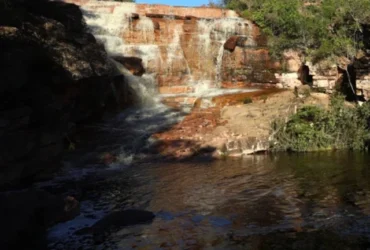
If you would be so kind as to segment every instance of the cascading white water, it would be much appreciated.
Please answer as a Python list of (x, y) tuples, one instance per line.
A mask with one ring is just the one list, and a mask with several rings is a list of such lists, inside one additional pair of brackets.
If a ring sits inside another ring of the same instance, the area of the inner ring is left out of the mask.
[[(84, 19), (88, 27), (94, 35), (102, 35), (119, 36), (123, 30), (130, 29), (131, 23), (132, 23), (131, 16), (136, 10), (136, 4), (115, 5), (112, 12), (110, 8), (102, 8), (105, 6), (98, 6), (101, 8), (96, 8), (96, 3), (92, 2), (88, 2), (86, 5), (80, 6), (83, 13)], [(116, 21), (118, 20), (128, 20), (126, 21)]]
[[(123, 66), (112, 59), (116, 66), (117, 74), (123, 74), (126, 81), (135, 94), (137, 103), (141, 106), (140, 108), (134, 107), (123, 112), (113, 119), (98, 127), (108, 133), (105, 137), (110, 138), (109, 146), (100, 141), (99, 148), (110, 151), (117, 156), (117, 165), (126, 165), (141, 157), (141, 150), (151, 144), (150, 136), (155, 133), (181, 120), (184, 117), (180, 114), (169, 110), (169, 108), (160, 102), (157, 93), (156, 83), (153, 75), (156, 69), (140, 77), (135, 76)], [(101, 43), (103, 43), (109, 55), (132, 56), (136, 56), (141, 58), (146, 69), (151, 65), (161, 64), (161, 58), (159, 49), (157, 45), (149, 44), (126, 44), (123, 38), (123, 32), (132, 30), (132, 13), (136, 13), (135, 4), (124, 3), (124, 5), (114, 2), (92, 2), (82, 7), (85, 21), (90, 30)], [(134, 29), (139, 30), (147, 43), (154, 41), (154, 28), (152, 20), (145, 17), (141, 17)], [(112, 142), (116, 140), (116, 145)]]
[(143, 65), (146, 70), (147, 73), (152, 74), (158, 73), (161, 69), (162, 61), (163, 61), (161, 55), (160, 50), (158, 46), (154, 44), (126, 44), (124, 45), (123, 46), (123, 52), (125, 56), (129, 56), (138, 57), (142, 59)]
[(154, 41), (154, 26), (153, 22), (150, 18), (143, 16), (141, 16), (135, 28), (140, 31), (144, 41), (148, 43), (150, 43)]
[[(94, 8), (93, 14), (89, 9), (93, 6), (87, 5), (82, 8), (85, 20), (88, 27), (98, 40), (103, 43), (109, 55), (117, 55), (128, 56), (126, 53), (130, 47), (125, 44), (122, 33), (123, 31), (132, 29), (132, 13), (136, 13), (136, 5), (132, 4), (126, 5), (115, 5), (112, 11), (107, 11), (106, 9)], [(139, 77), (133, 75), (119, 63), (115, 63), (118, 73), (125, 75), (125, 80), (134, 91), (135, 92), (140, 105), (151, 105), (159, 101), (153, 97), (155, 97), (155, 90), (151, 78), (147, 76)], [(144, 17), (136, 24), (136, 29), (141, 31), (146, 40), (153, 38), (154, 27), (151, 19)], [(157, 53), (156, 53), (149, 49), (141, 51), (143, 56), (140, 57), (144, 59), (144, 65), (148, 65), (149, 61), (154, 58)], [(136, 50), (141, 47), (136, 46)], [(151, 35), (147, 35), (149, 32)]]
[(197, 23), (197, 27), (199, 32), (198, 38), (199, 42), (198, 47), (198, 51), (201, 53), (209, 53), (211, 45), (211, 36), (210, 36), (212, 28), (211, 21), (203, 19), (199, 19)]
[(172, 42), (168, 45), (167, 50), (167, 61), (169, 74), (173, 73), (173, 62), (177, 60), (184, 61), (187, 73), (187, 74), (191, 75), (191, 71), (183, 50), (181, 46), (180, 39), (180, 33), (182, 29), (180, 25), (176, 25), (173, 31), (174, 36)]
[[(198, 39), (199, 41), (198, 50), (201, 52), (212, 53), (210, 50), (213, 41), (219, 45), (215, 46), (218, 47), (216, 59), (216, 65), (215, 80), (217, 85), (219, 86), (221, 82), (221, 76), (222, 64), (224, 52), (224, 44), (229, 37), (234, 35), (245, 36), (250, 36), (250, 29), (246, 29), (246, 27), (252, 27), (244, 19), (240, 18), (225, 18), (223, 19), (216, 19), (212, 20), (202, 19), (198, 21), (198, 30), (199, 35)], [(199, 64), (201, 63), (199, 60)]]
[(219, 86), (221, 84), (222, 78), (222, 64), (224, 52), (224, 49), (223, 44), (222, 44), (219, 49), (217, 56), (216, 63), (216, 84)]
[[(186, 22), (180, 23), (169, 13), (164, 13), (168, 15), (163, 17), (163, 21), (158, 23), (159, 29), (155, 31), (153, 20), (145, 15), (140, 15), (138, 19), (132, 20), (133, 13), (138, 13), (135, 4), (103, 1), (89, 1), (92, 3), (84, 5), (86, 22), (96, 36), (105, 46), (109, 54), (138, 57), (142, 59), (146, 73), (142, 78), (138, 79), (131, 75), (127, 77), (133, 85), (141, 85), (145, 88), (156, 86), (155, 82), (159, 79), (168, 86), (180, 84), (176, 82), (172, 83), (171, 79), (180, 79), (182, 85), (186, 84), (193, 89), (193, 93), (181, 93), (177, 95), (184, 95), (204, 97), (217, 93), (222, 94), (230, 91), (221, 89), (222, 75), (224, 53), (223, 46), (227, 39), (234, 35), (249, 37), (252, 35), (251, 29), (252, 25), (242, 18), (200, 19), (196, 20), (197, 28), (197, 38), (191, 37), (189, 40), (189, 29), (185, 27)], [(158, 96), (152, 88), (145, 92), (141, 87), (138, 92), (144, 99)], [(247, 39), (247, 43), (252, 43), (254, 39)], [(144, 104), (149, 102), (140, 99)], [(196, 63), (194, 58), (200, 59)], [(196, 45), (191, 43), (197, 41)], [(187, 62), (188, 57), (191, 63)]]

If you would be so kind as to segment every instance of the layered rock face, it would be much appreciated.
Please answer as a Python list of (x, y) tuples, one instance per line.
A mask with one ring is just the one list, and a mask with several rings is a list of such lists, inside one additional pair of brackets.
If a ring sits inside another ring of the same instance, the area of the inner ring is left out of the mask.
[(332, 93), (336, 90), (338, 90), (347, 96), (347, 98), (353, 100), (357, 98), (362, 98), (367, 102), (370, 98), (370, 57), (368, 53), (357, 57), (352, 61), (344, 57), (339, 57), (334, 61), (324, 60), (314, 63), (305, 60), (303, 55), (296, 51), (289, 50), (284, 52), (282, 61), (284, 70), (286, 72), (275, 73), (275, 76), (278, 81), (277, 87), (284, 88), (293, 88), (305, 84), (309, 85), (314, 88), (320, 89), (320, 92)]
[(0, 55), (1, 65), (0, 69), (2, 78), (0, 88), (0, 186), (11, 186), (28, 183), (36, 179), (44, 177), (58, 166), (66, 138), (73, 133), (74, 127), (78, 124), (101, 115), (105, 107), (111, 102), (115, 106), (115, 99), (112, 92), (112, 85), (117, 84), (113, 64), (109, 61), (103, 46), (97, 43), (92, 35), (85, 32), (82, 20), (82, 14), (78, 6), (61, 2), (33, 1), (11, 1), (11, 6), (1, 5), (0, 16), (0, 42), (1, 50)]
[(66, 0), (81, 6), (87, 23), (99, 41), (104, 42), (109, 53), (114, 54), (120, 53), (129, 57), (137, 57), (142, 59), (146, 71), (158, 84), (160, 93), (178, 94), (182, 92), (191, 92), (200, 83), (205, 83), (211, 86), (220, 86), (224, 83), (229, 86), (238, 83), (276, 83), (274, 71), (278, 65), (272, 63), (265, 48), (266, 41), (254, 24), (247, 20), (238, 17), (236, 13), (230, 10), (202, 7), (196, 8), (176, 7), (161, 5), (154, 5), (86, 0)]

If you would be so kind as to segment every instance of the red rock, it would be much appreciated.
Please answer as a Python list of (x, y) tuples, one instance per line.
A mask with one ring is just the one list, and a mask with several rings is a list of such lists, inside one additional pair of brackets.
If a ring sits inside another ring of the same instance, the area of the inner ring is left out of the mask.
[(237, 46), (237, 44), (239, 37), (237, 36), (233, 36), (229, 38), (224, 44), (224, 49), (229, 51), (232, 52), (234, 51), (236, 46)]
[(74, 218), (80, 214), (80, 204), (75, 198), (71, 196), (67, 196), (64, 200), (64, 214), (62, 219), (60, 220), (62, 221), (66, 221), (70, 220)]

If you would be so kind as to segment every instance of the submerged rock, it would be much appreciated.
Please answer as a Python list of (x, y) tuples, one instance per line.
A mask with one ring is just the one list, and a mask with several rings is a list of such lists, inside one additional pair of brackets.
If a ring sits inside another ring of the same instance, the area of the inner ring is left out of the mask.
[[(92, 226), (90, 230), (93, 234), (94, 242), (98, 244), (103, 242), (105, 237), (111, 230), (118, 229), (123, 227), (136, 225), (139, 224), (151, 223), (155, 217), (155, 214), (149, 211), (132, 209), (126, 210), (113, 212), (107, 215)], [(87, 230), (84, 231), (87, 232)]]

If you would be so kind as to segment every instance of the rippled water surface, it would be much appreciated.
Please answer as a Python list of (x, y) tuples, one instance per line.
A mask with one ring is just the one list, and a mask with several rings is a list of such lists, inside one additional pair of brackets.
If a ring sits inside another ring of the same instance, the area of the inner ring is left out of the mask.
[[(72, 222), (58, 225), (50, 230), (50, 248), (55, 249), (287, 249), (370, 249), (370, 159), (369, 155), (344, 152), (289, 155), (288, 154), (251, 156), (243, 159), (231, 159), (208, 162), (197, 161), (178, 163), (151, 163), (134, 166), (118, 171), (100, 171), (82, 181), (79, 188), (82, 202), (82, 214)], [(95, 222), (104, 213), (129, 208), (149, 209), (157, 215), (152, 224), (128, 227), (111, 233), (103, 244), (94, 247), (91, 235), (75, 236), (74, 231)]]

